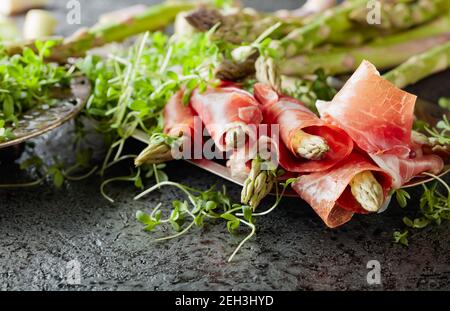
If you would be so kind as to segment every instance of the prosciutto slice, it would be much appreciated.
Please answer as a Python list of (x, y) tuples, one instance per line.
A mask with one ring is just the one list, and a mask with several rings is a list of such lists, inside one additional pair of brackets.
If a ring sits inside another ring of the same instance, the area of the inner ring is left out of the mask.
[(436, 175), (442, 172), (444, 165), (442, 158), (436, 155), (427, 155), (413, 158), (404, 154), (399, 153), (394, 150), (381, 154), (371, 154), (372, 159), (384, 170), (392, 176), (394, 188), (397, 189), (406, 184), (414, 178), (423, 173), (426, 172)]
[(333, 228), (343, 225), (351, 219), (355, 213), (365, 214), (366, 213), (357, 201), (352, 196), (349, 184), (356, 175), (365, 171), (371, 171), (382, 187), (385, 199), (388, 197), (388, 193), (392, 186), (392, 178), (369, 159), (360, 154), (353, 152), (351, 155), (334, 167), (328, 170), (299, 177), (293, 188), (315, 211), (322, 219), (328, 227)]
[(394, 187), (399, 188), (416, 176), (424, 172), (438, 173), (443, 169), (444, 163), (440, 157), (433, 155), (423, 156), (421, 151), (411, 141), (412, 129), (416, 96), (399, 89), (390, 82), (382, 78), (377, 70), (371, 63), (364, 61), (341, 90), (331, 102), (318, 102), (317, 107), (323, 119), (338, 126), (350, 135), (359, 148), (368, 153), (377, 164), (391, 175), (394, 181)]
[[(262, 84), (255, 84), (255, 97), (262, 105), (265, 124), (278, 124), (280, 134), (281, 142), (277, 145), (280, 165), (287, 171), (299, 173), (306, 173), (322, 171), (329, 169), (349, 155), (353, 148), (353, 143), (350, 137), (342, 130), (336, 126), (328, 124), (320, 119), (300, 102), (292, 98), (285, 96), (281, 96), (270, 87)], [(300, 158), (296, 156), (296, 152), (292, 145), (293, 136), (297, 130), (302, 130), (308, 134), (320, 136), (325, 139), (330, 149), (322, 159), (313, 161)]]
[(231, 146), (226, 146), (225, 141), (225, 135), (231, 128), (240, 127), (251, 137), (255, 137), (256, 133), (256, 128), (261, 122), (263, 118), (261, 110), (258, 103), (250, 93), (235, 87), (224, 87), (222, 88), (210, 88), (202, 93), (196, 89), (191, 98), (191, 106), (197, 113), (202, 120), (209, 133), (217, 146), (221, 151), (228, 151), (234, 148)]
[(166, 105), (163, 113), (164, 121), (164, 133), (170, 136), (174, 137), (187, 136), (194, 137), (194, 133), (198, 130), (195, 125), (195, 111), (189, 106), (183, 104), (183, 97), (184, 93), (183, 90), (179, 90), (176, 94), (174, 94)]

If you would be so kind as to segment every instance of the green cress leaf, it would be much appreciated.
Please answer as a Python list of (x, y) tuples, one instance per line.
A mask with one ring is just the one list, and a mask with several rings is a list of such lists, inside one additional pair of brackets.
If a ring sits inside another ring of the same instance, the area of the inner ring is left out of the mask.
[(405, 230), (407, 231), (401, 232), (397, 231), (393, 233), (394, 243), (400, 244), (404, 246), (409, 246), (408, 236), (409, 232), (409, 231)]
[(400, 189), (395, 191), (396, 199), (400, 207), (404, 208), (407, 206), (407, 202), (410, 198), (411, 200), (410, 194), (406, 191), (402, 189)]

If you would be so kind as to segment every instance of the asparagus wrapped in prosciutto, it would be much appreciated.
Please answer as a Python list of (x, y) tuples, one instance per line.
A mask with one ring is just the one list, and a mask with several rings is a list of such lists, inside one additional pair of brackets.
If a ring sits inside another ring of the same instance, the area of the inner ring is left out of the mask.
[(365, 60), (358, 69), (331, 102), (318, 102), (317, 106), (322, 118), (338, 126), (350, 135), (359, 148), (367, 153), (377, 164), (391, 175), (393, 179), (393, 185), (396, 190), (421, 173), (426, 172), (437, 174), (442, 171), (444, 164), (442, 159), (435, 155), (424, 155), (421, 147), (411, 141), (415, 105), (417, 97), (399, 89), (381, 76), (375, 67)]
[(255, 96), (262, 106), (265, 122), (268, 124), (278, 124), (281, 141), (277, 147), (279, 154), (279, 161), (281, 166), (289, 172), (306, 173), (321, 171), (329, 169), (349, 155), (353, 148), (353, 143), (350, 137), (343, 131), (336, 126), (327, 124), (320, 119), (300, 102), (287, 96), (280, 95), (268, 85), (258, 83), (255, 86)]
[(167, 162), (173, 159), (174, 152), (173, 151), (174, 144), (169, 141), (177, 142), (181, 146), (192, 145), (192, 141), (195, 139), (201, 141), (201, 124), (197, 125), (195, 121), (195, 113), (191, 107), (183, 104), (183, 90), (179, 90), (168, 102), (164, 109), (164, 132), (165, 136), (160, 136), (160, 135), (152, 137), (148, 147), (135, 159), (135, 165), (140, 166), (144, 164), (157, 164)]
[(443, 170), (444, 162), (438, 155), (426, 155), (419, 140), (411, 140), (416, 96), (396, 88), (393, 84), (381, 77), (373, 65), (365, 61), (331, 102), (318, 102), (317, 107), (323, 119), (345, 130), (358, 147), (352, 155), (328, 171), (299, 177), (293, 187), (315, 210), (328, 226), (335, 227), (349, 221), (354, 213), (376, 212), (382, 210), (390, 190), (398, 189), (423, 172), (438, 174)]
[(258, 103), (250, 93), (236, 87), (221, 87), (219, 88), (210, 88), (203, 92), (196, 90), (193, 93), (191, 99), (191, 106), (201, 119), (216, 145), (222, 151), (228, 151), (235, 150), (245, 145), (251, 139), (256, 137), (257, 127), (263, 119), (262, 112)]
[(349, 221), (355, 213), (364, 214), (379, 211), (382, 207), (392, 186), (392, 178), (369, 159), (361, 154), (354, 152), (343, 161), (336, 166), (326, 171), (319, 172), (299, 177), (293, 188), (309, 204), (322, 219), (328, 227), (333, 228), (340, 226)]

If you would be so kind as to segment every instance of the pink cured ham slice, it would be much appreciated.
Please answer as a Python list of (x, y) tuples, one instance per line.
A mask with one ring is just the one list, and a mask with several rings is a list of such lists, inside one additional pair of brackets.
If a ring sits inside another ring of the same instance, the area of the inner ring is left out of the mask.
[(369, 153), (380, 153), (390, 150), (396, 146), (408, 146), (411, 141), (411, 134), (413, 122), (414, 108), (417, 97), (397, 88), (390, 82), (382, 78), (374, 66), (365, 60), (331, 102), (318, 102), (317, 106), (322, 118), (337, 125), (346, 131), (360, 148)]
[(444, 163), (441, 157), (434, 155), (426, 155), (414, 158), (400, 154), (399, 154), (394, 151), (381, 154), (372, 154), (371, 157), (377, 165), (392, 176), (393, 180), (393, 185), (395, 189), (401, 188), (404, 185), (410, 181), (415, 177), (425, 172), (437, 175), (444, 169)]
[(379, 166), (389, 172), (394, 180), (394, 188), (399, 188), (416, 176), (424, 172), (440, 173), (444, 165), (442, 159), (437, 156), (425, 156), (412, 144), (411, 138), (415, 104), (417, 97), (397, 88), (390, 82), (382, 78), (377, 70), (371, 63), (365, 60), (331, 102), (318, 102), (317, 107), (323, 119), (338, 126), (350, 135), (359, 148), (368, 153)]
[(322, 219), (328, 227), (333, 228), (343, 225), (350, 220), (355, 213), (365, 214), (366, 213), (357, 201), (353, 197), (349, 185), (351, 180), (358, 174), (365, 171), (371, 171), (383, 188), (384, 194), (386, 199), (391, 188), (392, 182), (391, 176), (375, 165), (368, 159), (360, 154), (354, 152), (347, 158), (331, 169), (329, 170), (299, 177), (297, 182), (293, 184), (293, 189), (309, 204)]
[[(321, 120), (300, 102), (292, 98), (285, 96), (281, 96), (274, 91), (271, 87), (261, 84), (255, 84), (255, 98), (262, 104), (263, 108), (264, 121), (268, 124), (278, 124), (281, 141), (278, 147), (280, 165), (287, 171), (299, 173), (306, 173), (322, 171), (330, 168), (340, 161), (346, 158), (351, 152), (353, 148), (353, 143), (351, 139), (344, 131), (333, 125), (328, 124)], [(306, 133), (319, 136), (325, 139), (330, 148), (330, 150), (323, 159), (312, 161), (302, 159), (296, 156), (296, 152), (292, 145), (294, 132), (298, 130), (302, 130)]]
[(172, 96), (165, 107), (163, 112), (164, 122), (164, 133), (173, 138), (182, 138), (178, 141), (179, 145), (177, 143), (178, 149), (173, 149), (172, 157), (175, 159), (198, 159), (201, 155), (201, 147), (199, 151), (197, 146), (203, 146), (203, 126), (201, 121), (190, 106), (184, 104), (183, 102), (184, 90), (180, 90)]
[(196, 90), (191, 97), (191, 106), (197, 113), (202, 120), (209, 133), (217, 146), (222, 151), (228, 151), (234, 148), (225, 145), (225, 136), (228, 130), (239, 125), (251, 137), (255, 137), (256, 133), (256, 127), (262, 122), (262, 113), (258, 103), (250, 93), (235, 87), (224, 87), (222, 88), (210, 88), (202, 93)]
[(164, 120), (164, 133), (168, 135), (168, 136), (177, 137), (184, 135), (187, 136), (194, 137), (194, 133), (198, 130), (195, 127), (195, 113), (193, 109), (189, 106), (183, 104), (183, 91), (179, 90), (176, 94), (173, 95), (165, 107), (163, 114)]

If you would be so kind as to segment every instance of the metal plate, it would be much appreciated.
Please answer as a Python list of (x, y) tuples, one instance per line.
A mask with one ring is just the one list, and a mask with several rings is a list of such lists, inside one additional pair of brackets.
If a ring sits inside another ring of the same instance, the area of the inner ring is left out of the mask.
[(27, 112), (19, 118), (19, 124), (17, 128), (13, 130), (14, 139), (0, 143), (0, 149), (10, 147), (24, 142), (32, 138), (39, 136), (60, 126), (80, 113), (86, 103), (91, 91), (91, 85), (86, 77), (80, 76), (82, 77), (77, 77), (72, 80), (70, 89), (65, 92), (61, 92), (58, 95), (58, 102), (51, 106), (47, 106), (43, 105)]

